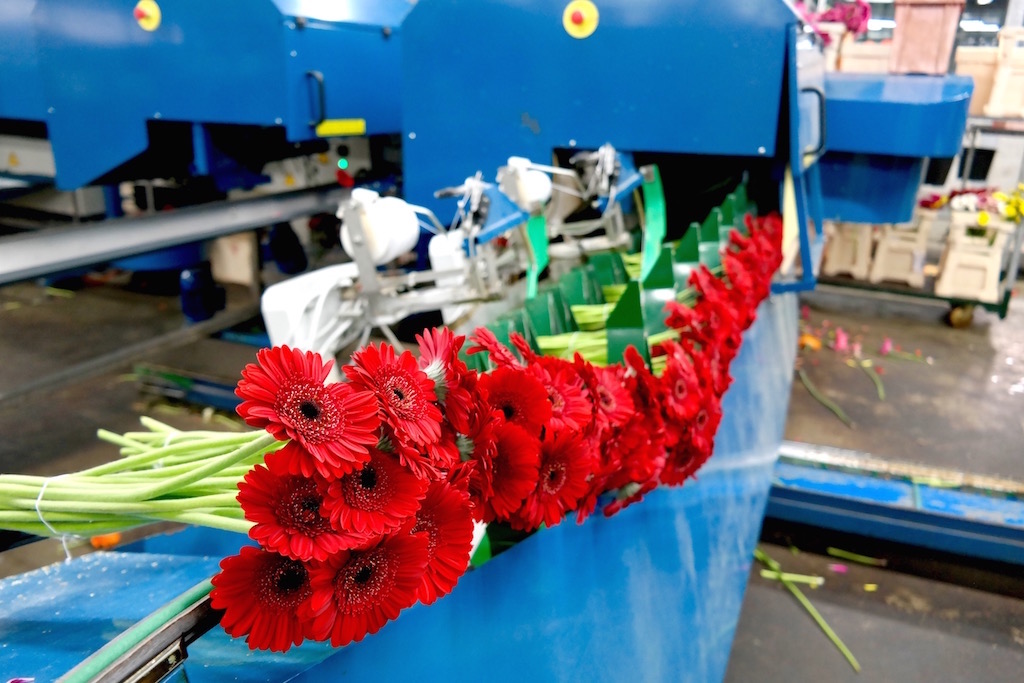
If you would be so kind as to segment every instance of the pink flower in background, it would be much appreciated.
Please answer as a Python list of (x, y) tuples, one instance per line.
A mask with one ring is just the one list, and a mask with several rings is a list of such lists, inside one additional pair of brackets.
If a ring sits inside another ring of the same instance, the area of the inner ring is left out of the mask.
[(880, 355), (885, 356), (892, 352), (894, 347), (891, 338), (885, 337), (882, 342), (880, 350)]
[(849, 352), (849, 336), (843, 328), (836, 327), (835, 332), (835, 340), (832, 348), (837, 352), (841, 353), (845, 353)]
[(860, 342), (854, 342), (851, 346), (851, 350), (854, 357), (858, 359), (862, 358), (862, 346)]

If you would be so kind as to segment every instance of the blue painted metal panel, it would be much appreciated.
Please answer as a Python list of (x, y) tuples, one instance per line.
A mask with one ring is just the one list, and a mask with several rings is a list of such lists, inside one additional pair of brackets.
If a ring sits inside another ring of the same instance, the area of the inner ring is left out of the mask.
[(128, 628), (216, 571), (218, 559), (159, 555), (106, 553), (86, 556), (0, 581), (0, 677), (6, 679), (16, 677), (34, 678), (38, 681), (53, 681)]
[(953, 75), (941, 76), (874, 74), (857, 74), (833, 72), (826, 75), (826, 116), (829, 128), (828, 150), (910, 157), (952, 157), (960, 152), (973, 84), (970, 77)]
[[(184, 670), (192, 683), (232, 680), (273, 683), (286, 680), (313, 681), (346, 679), (433, 680), (445, 673), (460, 680), (663, 680), (705, 682), (723, 679), (783, 430), (796, 347), (797, 301), (789, 294), (764, 302), (733, 366), (735, 381), (723, 400), (724, 415), (713, 456), (696, 481), (677, 489), (661, 489), (611, 519), (593, 517), (580, 527), (568, 521), (537, 534), (463, 578), (453, 593), (434, 605), (413, 607), (376, 635), (339, 651), (311, 642), (282, 655), (250, 651), (217, 628), (190, 646)], [(219, 556), (234, 552), (243, 538), (215, 532), (191, 531), (148, 542), (144, 553), (112, 553), (89, 556), (0, 582), (0, 640), (17, 653), (3, 672), (52, 680), (127, 627), (215, 571)], [(173, 556), (149, 554), (166, 542)]]
[(155, 120), (285, 127), (289, 140), (298, 141), (316, 138), (312, 124), (319, 116), (319, 90), (305, 72), (315, 70), (323, 74), (326, 118), (365, 118), (370, 133), (399, 131), (398, 34), (382, 28), (399, 25), (411, 6), (403, 1), (372, 2), (280, 1), (285, 11), (302, 12), (303, 22), (283, 13), (271, 0), (247, 3), (243, 11), (231, 0), (162, 2), (162, 23), (155, 32), (142, 31), (132, 16), (134, 0), (96, 0), (87, 4), (71, 0), (35, 0), (29, 24), (19, 0), (19, 11), (8, 23), (28, 39), (34, 36), (36, 51), (17, 43), (0, 43), (0, 53), (6, 61), (15, 50), (23, 51), (25, 65), (16, 74), (28, 73), (37, 54), (38, 77), (25, 79), (41, 89), (41, 96), (19, 99), (17, 108), (8, 106), (0, 95), (0, 117), (46, 120), (54, 146), (58, 186), (67, 189), (84, 185), (140, 154), (148, 145), (146, 122)]
[(36, 0), (4, 0), (0, 5), (0, 50), (3, 58), (0, 62), (0, 118), (43, 121), (45, 110), (34, 32), (30, 29), (31, 15)]
[(826, 116), (828, 123), (827, 153), (820, 161), (825, 217), (832, 220), (865, 223), (901, 223), (911, 219), (922, 175), (923, 159), (927, 157), (953, 157), (960, 151), (973, 84), (969, 77), (873, 74), (829, 73), (826, 78)]
[(928, 548), (970, 557), (1024, 564), (1024, 501), (973, 492), (932, 487), (905, 480), (894, 480), (783, 463), (776, 465), (775, 476), (767, 511), (769, 517)]
[(877, 223), (903, 223), (912, 219), (923, 171), (924, 158), (840, 152), (830, 151), (819, 160), (825, 218), (830, 220), (872, 224)]
[(430, 193), (447, 182), (452, 173), (469, 175), (481, 169), (488, 177), (513, 154), (547, 162), (554, 147), (596, 148), (607, 141), (623, 150), (749, 156), (772, 155), (776, 152), (788, 28), (797, 22), (792, 9), (783, 0), (708, 2), (656, 0), (609, 0), (599, 3), (600, 23), (594, 35), (580, 41), (569, 36), (562, 27), (563, 2), (551, 0), (433, 0), (416, 4), (403, 26), (403, 118), (406, 196), (437, 211)]

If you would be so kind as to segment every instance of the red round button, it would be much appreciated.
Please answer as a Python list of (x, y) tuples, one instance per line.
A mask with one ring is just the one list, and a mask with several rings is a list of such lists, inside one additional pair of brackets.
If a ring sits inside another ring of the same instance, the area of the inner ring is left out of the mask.
[(571, 22), (575, 25), (582, 25), (584, 22), (584, 16), (582, 12), (577, 10), (572, 13), (570, 18)]

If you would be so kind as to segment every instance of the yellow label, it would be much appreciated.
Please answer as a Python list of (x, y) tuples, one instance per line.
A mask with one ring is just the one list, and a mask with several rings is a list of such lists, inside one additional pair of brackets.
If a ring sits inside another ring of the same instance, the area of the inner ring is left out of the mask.
[(8, 165), (10, 168), (14, 168), (20, 165), (20, 160), (16, 153), (10, 151), (8, 158)]
[(563, 26), (566, 32), (574, 38), (584, 39), (595, 33), (599, 20), (599, 13), (595, 4), (590, 0), (573, 0), (566, 5), (563, 14)]
[(139, 0), (135, 6), (133, 11), (133, 15), (141, 28), (148, 32), (154, 32), (160, 25), (162, 17), (160, 6), (154, 0)]
[(316, 126), (315, 133), (321, 137), (330, 137), (353, 136), (365, 135), (366, 131), (366, 123), (365, 119), (327, 119)]

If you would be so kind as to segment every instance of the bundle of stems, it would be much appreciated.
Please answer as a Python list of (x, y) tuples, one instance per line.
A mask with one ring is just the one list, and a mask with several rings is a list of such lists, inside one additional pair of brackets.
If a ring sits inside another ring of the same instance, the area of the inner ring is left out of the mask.
[(79, 535), (90, 536), (120, 531), (156, 521), (173, 521), (244, 533), (251, 529), (236, 499), (238, 483), (255, 463), (284, 444), (262, 430), (249, 432), (181, 431), (144, 416), (141, 420), (147, 430), (120, 435), (104, 430), (98, 432), (99, 438), (121, 447), (121, 457), (110, 462), (73, 473), (52, 477), (11, 474), (0, 475), (0, 528), (47, 536)]

